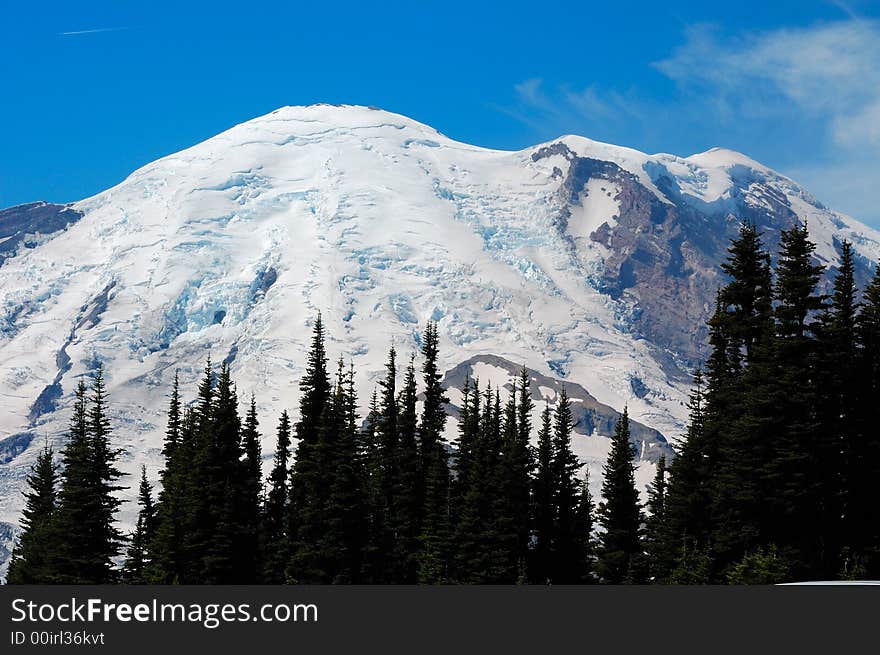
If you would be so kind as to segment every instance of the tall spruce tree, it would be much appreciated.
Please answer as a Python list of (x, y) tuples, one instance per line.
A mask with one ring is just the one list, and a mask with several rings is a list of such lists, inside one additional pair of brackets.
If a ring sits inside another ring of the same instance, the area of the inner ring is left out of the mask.
[(590, 488), (589, 468), (587, 469), (579, 490), (576, 518), (576, 543), (578, 556), (575, 566), (573, 578), (579, 583), (590, 584), (595, 582), (594, 570), (596, 550), (593, 534), (594, 526), (595, 508)]
[(122, 580), (128, 584), (146, 584), (149, 580), (148, 574), (150, 562), (148, 546), (152, 541), (155, 529), (156, 511), (152, 494), (152, 486), (147, 478), (146, 467), (142, 465), (138, 499), (138, 505), (139, 509), (135, 529), (131, 535), (122, 572)]
[(657, 465), (656, 475), (648, 489), (648, 500), (647, 507), (649, 515), (646, 521), (644, 536), (644, 550), (647, 556), (649, 577), (653, 581), (660, 581), (665, 575), (667, 557), (663, 550), (665, 546), (664, 537), (664, 528), (666, 521), (667, 472), (665, 455), (661, 455)]
[(7, 574), (7, 584), (50, 584), (56, 582), (58, 577), (57, 560), (57, 548), (63, 537), (56, 530), (57, 489), (59, 480), (58, 468), (54, 460), (54, 452), (47, 444), (39, 454), (26, 479), (28, 489), (25, 493), (25, 506), (22, 513), (21, 530), (11, 555), (9, 568)]
[(184, 584), (208, 583), (205, 567), (205, 560), (216, 536), (214, 503), (218, 493), (214, 486), (215, 449), (214, 438), (214, 416), (216, 409), (215, 371), (209, 356), (198, 386), (196, 402), (186, 415), (181, 435), (181, 454), (188, 451), (190, 464), (184, 468), (182, 496), (184, 508), (182, 518), (183, 552), (182, 572), (177, 579)]
[(422, 502), (422, 518), (419, 538), (420, 546), (418, 557), (418, 582), (424, 584), (439, 584), (448, 581), (450, 515), (449, 501), (450, 485), (448, 457), (443, 438), (447, 417), (445, 406), (449, 401), (441, 384), (441, 375), (438, 369), (439, 340), (436, 322), (428, 322), (422, 340), (422, 372), (425, 389), (419, 428), (419, 454), (422, 485), (420, 494)]
[(545, 584), (550, 582), (552, 574), (552, 553), (555, 516), (555, 507), (554, 498), (555, 480), (553, 462), (554, 451), (551, 412), (549, 404), (545, 404), (541, 417), (541, 424), (537, 435), (536, 468), (532, 486), (533, 512), (533, 547), (529, 574), (530, 580), (534, 583)]
[[(697, 512), (694, 519), (683, 525), (689, 530), (677, 536), (688, 541), (680, 543), (680, 555), (688, 554), (690, 562), (695, 548), (707, 555), (710, 542), (713, 558), (721, 569), (738, 560), (744, 551), (760, 543), (767, 523), (766, 486), (764, 471), (771, 456), (773, 435), (777, 432), (779, 418), (775, 408), (778, 398), (776, 347), (772, 310), (769, 257), (754, 226), (744, 225), (732, 243), (723, 270), (730, 276), (727, 284), (719, 290), (716, 310), (710, 322), (710, 355), (707, 361), (705, 401), (701, 420), (700, 477), (709, 483), (709, 535), (701, 534), (707, 528), (702, 506), (690, 507)], [(689, 502), (704, 499), (699, 491)], [(700, 570), (705, 571), (705, 557), (700, 557)]]
[(115, 464), (120, 452), (110, 446), (110, 423), (107, 415), (106, 392), (103, 376), (103, 369), (99, 366), (93, 375), (90, 395), (82, 381), (77, 388), (73, 416), (67, 443), (62, 453), (62, 479), (57, 516), (58, 533), (65, 535), (59, 549), (59, 582), (77, 584), (108, 584), (118, 580), (118, 572), (112, 562), (121, 549), (122, 537), (115, 524), (115, 512), (121, 502), (114, 494), (122, 488), (115, 482), (122, 476)]
[(282, 413), (278, 423), (274, 461), (269, 477), (268, 491), (265, 498), (262, 514), (262, 527), (264, 560), (263, 561), (263, 581), (268, 584), (282, 584), (285, 580), (284, 572), (289, 556), (289, 549), (287, 528), (287, 520), (289, 488), (289, 466), (291, 439), (291, 425), (288, 413), (285, 409)]
[(531, 476), (534, 466), (530, 444), (532, 402), (529, 391), (530, 380), (524, 366), (515, 382), (505, 409), (505, 413), (502, 448), (502, 487), (501, 494), (505, 501), (504, 513), (508, 520), (508, 534), (505, 535), (511, 555), (515, 578), (519, 581), (526, 581), (529, 550), (530, 516), (530, 496)]
[(816, 342), (814, 338), (817, 314), (822, 309), (824, 298), (815, 291), (824, 268), (813, 260), (815, 245), (810, 241), (807, 227), (804, 223), (782, 232), (777, 276), (775, 309), (777, 320), (775, 397), (766, 392), (761, 398), (775, 402), (774, 415), (782, 424), (771, 444), (772, 452), (767, 460), (765, 485), (768, 514), (760, 545), (775, 544), (792, 563), (792, 576), (812, 576), (822, 567), (823, 547), (816, 526), (821, 524), (823, 501), (829, 490), (824, 488), (822, 466), (817, 455), (827, 449), (819, 424), (816, 382)]
[(349, 584), (361, 581), (364, 565), (363, 557), (366, 543), (367, 523), (367, 513), (364, 501), (364, 477), (358, 452), (354, 390), (353, 385), (353, 369), (347, 372), (340, 358), (331, 402), (327, 409), (319, 445), (322, 452), (321, 459), (325, 473), (328, 477), (327, 497), (322, 502), (325, 531), (317, 546), (324, 560), (325, 582), (337, 584)]
[[(705, 558), (695, 558), (696, 553), (708, 554), (709, 550), (710, 518), (711, 463), (706, 455), (704, 422), (705, 402), (702, 370), (698, 369), (694, 374), (693, 385), (688, 402), (689, 420), (686, 432), (676, 457), (669, 468), (670, 478), (665, 499), (665, 519), (661, 525), (662, 542), (657, 545), (652, 558), (652, 569), (657, 581), (687, 580), (697, 582), (709, 582), (708, 578), (699, 579), (700, 575), (710, 573), (705, 567)], [(693, 567), (698, 559), (702, 567), (699, 571)]]
[(397, 450), (396, 454), (397, 472), (395, 482), (393, 512), (393, 523), (395, 535), (394, 546), (395, 581), (402, 584), (416, 584), (418, 573), (419, 536), (421, 531), (422, 511), (422, 477), (417, 436), (418, 427), (416, 374), (413, 355), (407, 367), (403, 386), (398, 397), (399, 416)]
[(203, 427), (207, 466), (207, 485), (203, 492), (208, 501), (206, 542), (202, 557), (203, 582), (210, 584), (242, 584), (251, 581), (250, 568), (253, 563), (244, 561), (242, 514), (241, 418), (239, 414), (237, 393), (232, 380), (228, 364), (223, 361), (219, 372), (210, 419)]
[(388, 354), (385, 377), (379, 383), (381, 390), (375, 428), (376, 445), (370, 474), (372, 479), (371, 485), (374, 491), (371, 513), (371, 540), (368, 564), (369, 578), (373, 583), (391, 583), (397, 579), (397, 571), (394, 556), (396, 533), (394, 522), (394, 510), (399, 481), (399, 412), (396, 381), (397, 372), (396, 351), (392, 345)]
[(635, 487), (633, 460), (636, 452), (631, 444), (628, 412), (626, 407), (616, 425), (610, 452), (603, 471), (604, 477), (602, 489), (603, 501), (599, 507), (599, 515), (604, 531), (601, 536), (597, 570), (603, 582), (613, 584), (620, 584), (632, 581), (632, 572), (640, 552), (640, 535), (641, 515), (638, 493)]
[[(853, 565), (858, 563), (854, 560), (860, 557), (864, 577), (868, 579), (880, 578), (880, 524), (875, 503), (870, 503), (870, 493), (863, 489), (859, 492), (858, 487), (870, 480), (875, 481), (880, 479), (880, 460), (875, 456), (864, 458), (861, 453), (880, 453), (880, 404), (875, 401), (880, 395), (880, 266), (878, 266), (871, 281), (864, 290), (862, 306), (857, 319), (857, 327), (860, 349), (858, 369), (858, 421), (863, 440), (858, 450), (860, 454), (851, 478), (855, 482), (848, 491), (846, 519), (850, 525), (846, 531), (860, 534), (861, 547), (854, 547), (847, 554)], [(860, 526), (857, 522), (860, 515), (859, 507), (865, 503), (871, 504), (861, 512)], [(859, 548), (864, 552), (856, 552)]]
[(583, 547), (581, 529), (577, 521), (579, 499), (579, 484), (577, 479), (580, 463), (571, 448), (571, 432), (573, 425), (570, 401), (564, 386), (560, 391), (555, 413), (553, 431), (553, 457), (552, 462), (554, 518), (552, 544), (552, 556), (553, 566), (551, 576), (552, 581), (557, 584), (572, 584), (582, 581)]
[(814, 457), (818, 460), (816, 483), (821, 486), (817, 507), (818, 519), (815, 528), (819, 541), (815, 573), (825, 579), (835, 576), (841, 567), (847, 568), (846, 558), (857, 562), (866, 548), (861, 538), (861, 517), (871, 509), (863, 501), (863, 494), (870, 488), (863, 476), (866, 471), (865, 459), (872, 457), (862, 449), (865, 442), (864, 425), (860, 420), (860, 356), (856, 321), (858, 308), (852, 245), (845, 240), (841, 245), (841, 262), (833, 282), (833, 292), (817, 326), (817, 339), (815, 384), (818, 403), (817, 428)]
[(191, 425), (191, 410), (189, 422), (184, 420), (179, 388), (179, 373), (175, 372), (169, 404), (166, 432), (163, 445), (164, 467), (160, 475), (162, 487), (156, 503), (156, 527), (153, 539), (146, 544), (150, 560), (147, 572), (147, 581), (154, 583), (167, 584), (183, 581), (186, 571), (187, 554), (185, 550), (185, 522), (188, 515), (187, 494), (187, 475), (192, 464), (191, 428), (185, 433), (185, 424)]
[(236, 518), (237, 530), (236, 566), (238, 570), (236, 577), (241, 581), (252, 584), (261, 581), (263, 569), (262, 559), (263, 555), (260, 540), (261, 513), (263, 500), (261, 438), (255, 396), (252, 394), (240, 435), (240, 450), (242, 457), (238, 473)]
[(328, 481), (322, 460), (323, 451), (320, 443), (325, 415), (331, 400), (331, 385), (328, 373), (325, 346), (325, 337), (321, 315), (319, 313), (315, 321), (307, 366), (300, 384), (300, 419), (296, 425), (296, 432), (299, 440), (291, 478), (291, 486), (289, 531), (291, 543), (291, 556), (287, 569), (287, 577), (290, 582), (300, 583), (321, 582), (329, 575), (322, 567), (322, 554), (317, 545), (326, 528), (322, 512), (328, 493)]

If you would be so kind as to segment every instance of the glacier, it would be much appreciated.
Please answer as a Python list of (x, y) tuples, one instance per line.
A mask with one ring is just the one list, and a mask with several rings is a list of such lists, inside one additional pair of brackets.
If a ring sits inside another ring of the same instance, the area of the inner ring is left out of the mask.
[[(116, 443), (123, 449), (122, 469), (131, 475), (144, 463), (151, 478), (157, 479), (168, 390), (177, 369), (186, 398), (192, 398), (207, 357), (230, 364), (242, 400), (256, 394), (267, 462), (273, 447), (275, 422), (283, 409), (295, 411), (312, 321), (320, 311), (328, 331), (328, 354), (353, 362), (364, 402), (382, 373), (387, 350), (393, 342), (402, 358), (419, 349), (420, 332), (428, 320), (439, 321), (442, 369), (450, 372), (470, 360), (473, 373), (506, 385), (514, 365), (526, 365), (543, 380), (538, 399), (555, 400), (549, 379), (580, 385), (594, 402), (618, 411), (627, 405), (633, 419), (674, 445), (685, 425), (689, 374), (705, 346), (701, 325), (709, 311), (727, 241), (743, 218), (757, 222), (771, 243), (795, 220), (806, 220), (820, 260), (833, 271), (841, 239), (853, 241), (863, 281), (880, 257), (880, 233), (824, 206), (798, 184), (741, 154), (717, 148), (694, 156), (652, 155), (571, 135), (513, 153), (459, 143), (408, 117), (364, 106), (284, 107), (138, 169), (116, 187), (59, 209), (70, 220), (55, 219), (45, 235), (33, 221), (22, 221), (0, 267), (0, 523), (10, 536), (21, 511), (23, 478), (43, 443), (62, 444), (75, 381), (105, 363)], [(586, 424), (576, 427), (575, 451), (590, 465), (597, 490), (608, 434)], [(642, 486), (651, 478), (655, 459), (642, 452), (638, 476)], [(478, 358), (489, 354), (508, 364), (493, 367)], [(127, 502), (121, 520), (130, 523), (134, 508)], [(135, 497), (133, 475), (124, 498)]]

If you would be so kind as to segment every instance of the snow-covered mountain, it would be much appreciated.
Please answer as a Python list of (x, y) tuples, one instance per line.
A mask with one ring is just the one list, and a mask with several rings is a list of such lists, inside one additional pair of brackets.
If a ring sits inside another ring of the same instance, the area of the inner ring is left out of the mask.
[[(556, 398), (546, 379), (576, 382), (593, 404), (619, 411), (627, 403), (634, 419), (674, 442), (686, 418), (687, 371), (705, 351), (704, 321), (719, 281), (717, 267), (740, 219), (751, 219), (764, 229), (770, 245), (796, 218), (807, 219), (822, 262), (834, 267), (840, 239), (853, 240), (863, 280), (880, 256), (880, 234), (823, 206), (796, 183), (738, 153), (717, 149), (686, 158), (651, 154), (571, 136), (516, 152), (490, 150), (456, 142), (406, 117), (362, 106), (287, 107), (237, 126), (198, 145), (145, 166), (116, 187), (70, 206), (28, 205), (0, 213), (0, 522), (17, 522), (23, 477), (45, 437), (56, 444), (63, 437), (74, 382), (103, 360), (108, 371), (115, 430), (129, 473), (145, 462), (153, 478), (159, 469), (166, 394), (176, 367), (184, 389), (192, 396), (206, 357), (230, 362), (242, 398), (256, 392), (264, 427), (264, 451), (270, 456), (275, 421), (283, 408), (294, 410), (313, 317), (320, 310), (329, 329), (331, 355), (353, 359), (364, 398), (380, 375), (387, 348), (393, 342), (403, 356), (418, 348), (419, 333), (429, 318), (440, 322), (442, 364), (450, 372), (468, 361), (472, 373), (503, 383), (513, 366), (526, 365), (543, 377), (541, 397)], [(582, 421), (574, 447), (592, 462), (608, 433), (601, 422)], [(648, 479), (652, 458), (646, 455), (640, 478)]]

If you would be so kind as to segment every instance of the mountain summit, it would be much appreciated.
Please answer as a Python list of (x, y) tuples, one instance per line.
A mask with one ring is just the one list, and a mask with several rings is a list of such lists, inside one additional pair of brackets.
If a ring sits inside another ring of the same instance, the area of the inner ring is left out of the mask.
[(317, 105), (279, 109), (141, 168), (115, 187), (69, 206), (27, 205), (0, 212), (0, 423), (0, 521), (15, 524), (21, 506), (20, 485), (44, 437), (62, 439), (75, 380), (105, 361), (116, 436), (124, 447), (127, 472), (145, 462), (153, 478), (159, 465), (167, 389), (177, 368), (183, 389), (192, 394), (207, 356), (230, 363), (241, 397), (257, 392), (269, 452), (273, 422), (284, 408), (294, 410), (313, 318), (320, 310), (330, 336), (329, 355), (353, 360), (362, 397), (380, 375), (388, 346), (393, 342), (401, 354), (416, 350), (426, 320), (439, 321), (443, 367), (504, 385), (514, 367), (527, 366), (542, 380), (539, 392), (552, 403), (557, 394), (548, 379), (580, 385), (582, 401), (591, 408), (576, 428), (575, 450), (591, 464), (600, 463), (608, 449), (604, 418), (628, 405), (631, 416), (645, 427), (643, 458), (650, 468), (650, 450), (678, 437), (684, 421), (689, 370), (705, 353), (705, 330), (728, 241), (743, 219), (758, 224), (772, 250), (781, 230), (805, 219), (821, 262), (833, 270), (842, 239), (853, 241), (862, 282), (880, 257), (880, 233), (823, 206), (795, 182), (736, 152), (716, 148), (690, 157), (652, 155), (571, 135), (513, 153), (457, 143), (427, 126), (400, 115), (364, 107)]

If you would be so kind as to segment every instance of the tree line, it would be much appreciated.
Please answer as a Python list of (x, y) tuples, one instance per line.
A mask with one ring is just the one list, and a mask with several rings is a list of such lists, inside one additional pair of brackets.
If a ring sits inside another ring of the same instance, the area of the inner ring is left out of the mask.
[(880, 527), (871, 484), (880, 478), (876, 399), (880, 390), (880, 273), (858, 298), (851, 245), (844, 242), (831, 296), (816, 292), (821, 275), (805, 225), (783, 231), (775, 278), (758, 230), (743, 224), (722, 268), (729, 281), (719, 290), (710, 328), (710, 356), (695, 377), (687, 432), (670, 467), (661, 458), (644, 507), (639, 500), (627, 410), (618, 421), (603, 472), (601, 503), (595, 504), (572, 447), (572, 408), (563, 387), (553, 411), (546, 404), (535, 427), (529, 377), (524, 367), (509, 392), (468, 379), (461, 390), (457, 440), (447, 444), (444, 437), (449, 408), (438, 368), (438, 325), (429, 322), (421, 339), (420, 386), (413, 355), (400, 372), (396, 349), (390, 348), (384, 374), (361, 418), (352, 365), (329, 367), (321, 316), (316, 317), (295, 423), (285, 411), (277, 421), (274, 459), (267, 479), (261, 477), (260, 424), (253, 396), (242, 411), (228, 366), (207, 364), (193, 403), (183, 402), (176, 375), (171, 389), (158, 496), (142, 468), (135, 531), (124, 537), (116, 526), (119, 451), (112, 449), (103, 371), (99, 368), (89, 389), (80, 381), (59, 466), (50, 447), (41, 451), (27, 480), (26, 504), (7, 579), (11, 583), (248, 584), (425, 584), (756, 583), (877, 576), (880, 563)]
[[(207, 365), (193, 402), (184, 404), (176, 375), (171, 391), (158, 496), (142, 468), (135, 529), (125, 538), (115, 526), (118, 451), (112, 449), (103, 371), (99, 368), (89, 389), (79, 382), (69, 434), (57, 465), (51, 447), (41, 451), (29, 476), (21, 534), (13, 551), (8, 583), (298, 584), (386, 584), (589, 583), (631, 576), (625, 550), (639, 548), (640, 514), (633, 476), (634, 450), (630, 444), (628, 416), (624, 413), (615, 436), (616, 467), (607, 484), (619, 477), (630, 492), (623, 501), (594, 507), (587, 480), (579, 478), (581, 465), (571, 449), (572, 418), (570, 402), (563, 389), (553, 412), (545, 405), (533, 448), (531, 381), (524, 367), (502, 404), (502, 390), (468, 379), (463, 388), (455, 448), (444, 439), (449, 409), (438, 366), (438, 326), (429, 322), (421, 339), (421, 390), (414, 355), (400, 372), (396, 350), (391, 347), (384, 372), (363, 419), (359, 416), (353, 368), (339, 361), (334, 372), (329, 368), (321, 315), (316, 318), (305, 371), (300, 384), (299, 420), (294, 423), (285, 411), (277, 422), (274, 461), (267, 479), (261, 478), (260, 425), (253, 396), (242, 413), (228, 365)], [(607, 539), (595, 535), (594, 520), (609, 527)]]

